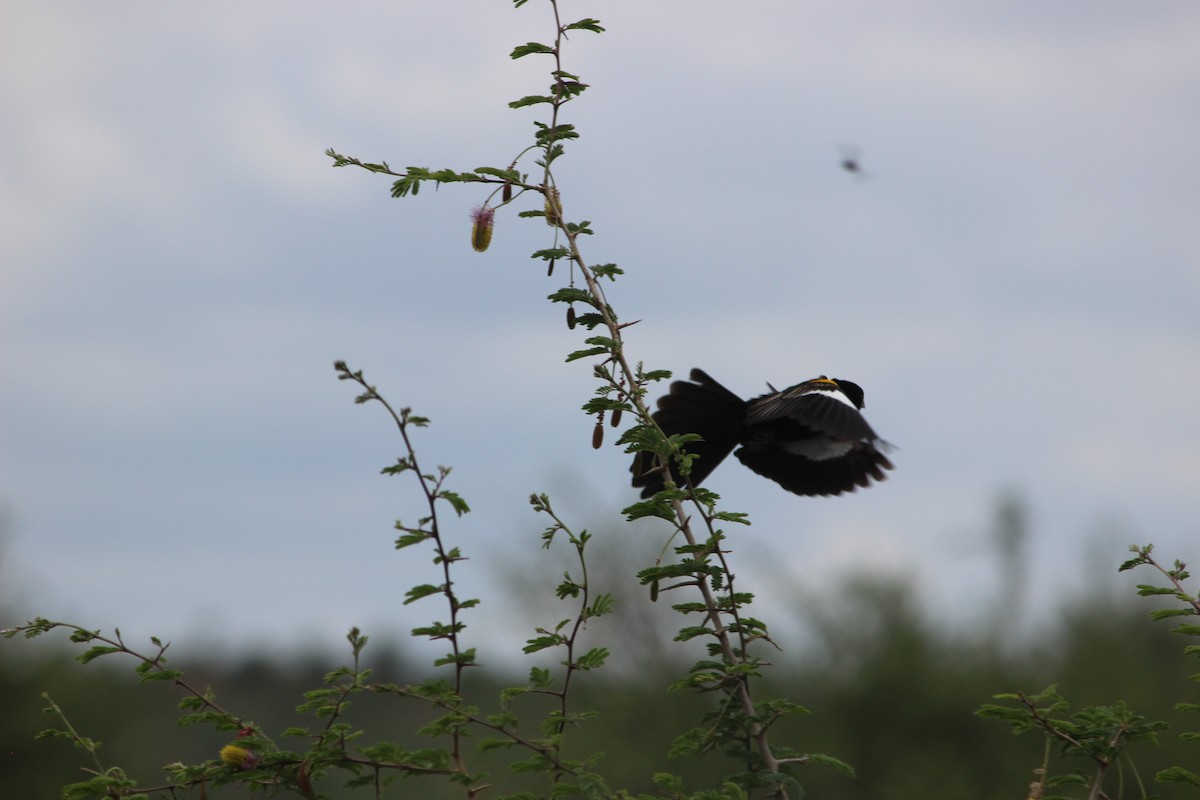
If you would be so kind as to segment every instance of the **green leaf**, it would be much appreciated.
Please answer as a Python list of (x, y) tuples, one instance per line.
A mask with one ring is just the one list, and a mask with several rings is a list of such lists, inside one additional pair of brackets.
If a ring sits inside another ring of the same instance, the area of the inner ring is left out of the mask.
[(632, 413), (633, 409), (632, 405), (625, 401), (613, 399), (608, 397), (594, 397), (584, 404), (581, 408), (587, 415), (595, 414), (601, 411), (613, 411), (620, 410)]
[(585, 671), (601, 667), (603, 665), (610, 653), (607, 648), (600, 647), (591, 649), (577, 660), (577, 664), (578, 668)]
[(574, 351), (567, 356), (565, 361), (569, 363), (580, 359), (605, 354), (609, 352), (608, 348), (602, 347), (595, 347)]
[(420, 599), (443, 592), (443, 587), (429, 584), (414, 587), (405, 593), (405, 598), (404, 605), (407, 605)]
[(453, 634), (460, 632), (465, 628), (465, 624), (460, 622), (450, 625), (438, 622), (434, 622), (428, 626), (415, 628), (411, 630), (411, 635), (416, 636), (426, 636), (433, 639), (441, 639), (448, 638)]
[(565, 641), (562, 636), (548, 635), (527, 640), (526, 646), (522, 649), (524, 653), (529, 654), (545, 649), (563, 644)]
[(597, 33), (602, 33), (605, 29), (601, 27), (598, 20), (590, 18), (586, 18), (564, 26), (564, 30), (585, 30)]
[(147, 670), (139, 677), (139, 682), (162, 681), (175, 681), (181, 679), (183, 674), (181, 670), (173, 669), (168, 669), (164, 670)]
[(1171, 587), (1159, 587), (1151, 585), (1137, 585), (1138, 596), (1167, 595), (1177, 595), (1177, 590)]
[(554, 54), (554, 49), (544, 44), (534, 42), (530, 42), (524, 45), (518, 46), (510, 53), (510, 58), (517, 59), (532, 54)]
[(439, 493), (440, 499), (446, 500), (453, 508), (457, 516), (461, 516), (470, 511), (467, 503), (456, 493), (451, 491), (443, 490)]
[(34, 740), (51, 739), (62, 739), (78, 743), (87, 743), (79, 745), (86, 749), (91, 749), (98, 745), (94, 741), (87, 739), (76, 739), (75, 735), (68, 731), (56, 729), (44, 729), (36, 734)]
[(396, 549), (400, 549), (423, 542), (430, 538), (430, 535), (423, 532), (411, 532), (403, 535), (398, 538), (395, 543)]
[(1185, 783), (1194, 786), (1200, 787), (1200, 776), (1181, 767), (1175, 766), (1159, 772), (1154, 778), (1158, 781), (1167, 781)]
[(196, 710), (202, 708), (207, 704), (204, 698), (189, 695), (181, 699), (178, 704), (178, 708), (181, 710)]
[(474, 172), (478, 174), (494, 176), (510, 182), (521, 182), (521, 175), (516, 169), (505, 169), (483, 166), (475, 169)]
[(592, 618), (599, 617), (609, 613), (613, 610), (615, 603), (612, 595), (606, 593), (598, 595), (587, 612), (587, 617)]
[(517, 742), (511, 739), (501, 739), (490, 738), (480, 740), (476, 747), (481, 752), (488, 752), (496, 750), (509, 748), (515, 745)]
[(445, 657), (434, 661), (434, 666), (440, 666), (452, 664), (460, 664), (466, 666), (474, 665), (476, 652), (473, 647), (456, 655), (452, 653), (447, 653)]
[(658, 493), (651, 498), (626, 507), (622, 511), (627, 521), (631, 521), (649, 517), (655, 517), (674, 522), (675, 517), (674, 510), (670, 502), (673, 499), (686, 499), (686, 492), (678, 490), (665, 490)]
[[(560, 124), (553, 126), (540, 125), (535, 137), (536, 141), (544, 147), (556, 142), (566, 140), (573, 140), (580, 137), (573, 124)], [(549, 161), (561, 154), (561, 147), (550, 152), (547, 159)]]
[(517, 100), (509, 102), (509, 107), (513, 109), (539, 104), (553, 104), (554, 98), (548, 96), (528, 95)]
[(552, 294), (548, 295), (547, 299), (553, 302), (580, 303), (595, 307), (595, 303), (592, 297), (587, 291), (570, 287), (566, 287), (558, 290)]
[(687, 626), (680, 629), (679, 633), (674, 637), (675, 641), (686, 641), (699, 636), (711, 636), (715, 635), (710, 628), (703, 626)]
[(97, 646), (91, 648), (82, 654), (76, 657), (81, 663), (86, 664), (95, 659), (102, 656), (114, 653), (121, 652), (121, 647), (101, 646)]
[(616, 276), (624, 274), (624, 271), (615, 264), (609, 263), (610, 264), (597, 265), (592, 267), (593, 274), (597, 277), (606, 277), (611, 280), (615, 280)]
[(805, 754), (805, 757), (809, 763), (818, 764), (831, 767), (849, 777), (855, 777), (856, 775), (853, 767), (847, 763), (829, 755), (820, 753)]
[(1190, 608), (1182, 608), (1180, 609), (1158, 609), (1151, 612), (1150, 614), (1152, 621), (1159, 621), (1163, 619), (1180, 616), (1194, 616), (1196, 612)]

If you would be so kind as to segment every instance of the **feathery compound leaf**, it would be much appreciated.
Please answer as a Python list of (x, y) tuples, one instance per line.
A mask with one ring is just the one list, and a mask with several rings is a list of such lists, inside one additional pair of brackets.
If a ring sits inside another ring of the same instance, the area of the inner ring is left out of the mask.
[(600, 25), (599, 20), (591, 18), (586, 18), (564, 26), (564, 30), (585, 30), (597, 33), (602, 33), (605, 29)]
[(509, 107), (515, 109), (538, 104), (553, 104), (554, 98), (547, 96), (529, 95), (508, 103)]
[(519, 172), (515, 169), (504, 169), (492, 167), (481, 166), (476, 168), (474, 172), (481, 175), (488, 175), (496, 177), (506, 181), (515, 182), (520, 182), (522, 178)]
[(398, 537), (395, 543), (396, 549), (400, 549), (423, 542), (430, 538), (429, 534), (422, 532), (410, 532)]
[(466, 502), (456, 493), (451, 491), (444, 490), (440, 492), (439, 497), (447, 501), (455, 511), (457, 516), (461, 516), (469, 512), (470, 510)]
[(595, 347), (587, 349), (578, 350), (571, 353), (566, 357), (565, 361), (570, 362), (597, 355), (601, 355), (610, 351), (604, 347)]
[(121, 648), (108, 646), (97, 646), (91, 648), (82, 654), (76, 657), (81, 664), (86, 664), (95, 659), (102, 656), (114, 653), (121, 652)]
[(624, 274), (624, 271), (615, 264), (608, 264), (593, 266), (592, 271), (596, 277), (606, 277), (611, 280), (615, 280), (616, 276)]
[(1151, 585), (1137, 585), (1137, 592), (1139, 596), (1172, 595), (1178, 595), (1178, 590), (1171, 587), (1159, 587)]
[(1160, 781), (1165, 781), (1178, 782), (1200, 787), (1200, 776), (1181, 767), (1176, 766), (1163, 770), (1156, 774), (1155, 780)]
[(609, 652), (607, 648), (600, 647), (591, 649), (577, 660), (577, 668), (585, 671), (601, 667), (609, 656)]
[(595, 303), (591, 295), (587, 291), (570, 287), (564, 287), (547, 296), (547, 299), (553, 302), (582, 303), (595, 307)]
[(420, 599), (443, 592), (443, 588), (439, 586), (428, 584), (413, 587), (404, 594), (406, 598), (403, 604), (407, 605)]
[(1180, 609), (1157, 609), (1149, 613), (1153, 621), (1159, 621), (1163, 619), (1180, 616), (1194, 616), (1196, 612), (1190, 608), (1184, 608)]
[(526, 645), (521, 650), (526, 654), (530, 654), (541, 650), (559, 645), (563, 643), (563, 639), (561, 636), (549, 635), (538, 637), (528, 640)]
[(553, 48), (543, 44), (534, 42), (530, 42), (523, 45), (518, 46), (510, 53), (510, 58), (517, 59), (532, 54), (554, 54), (555, 50)]
[(856, 774), (852, 766), (834, 757), (820, 753), (811, 753), (804, 756), (808, 763), (819, 764), (830, 767), (850, 777), (855, 777)]

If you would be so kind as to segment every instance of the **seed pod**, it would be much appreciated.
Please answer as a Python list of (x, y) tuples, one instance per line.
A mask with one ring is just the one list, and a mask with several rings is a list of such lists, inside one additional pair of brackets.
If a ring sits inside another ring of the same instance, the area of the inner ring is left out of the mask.
[(599, 449), (603, 443), (603, 413), (598, 418), (596, 425), (593, 432), (592, 445), (594, 449)]
[(574, 329), (576, 325), (576, 316), (573, 305), (569, 305), (567, 310), (566, 317), (567, 325), (569, 329)]
[(507, 182), (503, 185), (502, 192), (502, 201), (505, 203), (510, 202), (512, 198), (512, 184)]
[(561, 204), (559, 192), (555, 187), (548, 187), (545, 194), (546, 198), (545, 205), (545, 218), (548, 225), (555, 227), (561, 223)]
[(613, 410), (610, 420), (611, 426), (615, 428), (619, 426), (622, 414), (623, 409), (619, 408)]
[(551, 258), (549, 261), (547, 275), (548, 277), (552, 275), (555, 266), (556, 260), (555, 258)]
[(659, 582), (656, 580), (651, 583), (650, 589), (650, 598), (652, 602), (657, 602), (658, 597), (659, 593)]

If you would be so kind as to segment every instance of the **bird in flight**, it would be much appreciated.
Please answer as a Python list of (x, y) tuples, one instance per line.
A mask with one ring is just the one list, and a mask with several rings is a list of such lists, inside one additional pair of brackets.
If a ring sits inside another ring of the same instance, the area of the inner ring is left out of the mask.
[[(882, 481), (893, 465), (882, 451), (889, 446), (875, 433), (859, 411), (864, 407), (864, 391), (854, 382), (822, 376), (779, 391), (772, 388), (768, 394), (745, 401), (699, 369), (692, 369), (689, 381), (673, 381), (668, 394), (660, 398), (652, 417), (666, 435), (696, 433), (704, 439), (684, 444), (684, 451), (696, 457), (686, 482), (675, 463), (669, 466), (675, 484), (697, 486), (736, 448), (736, 457), (747, 467), (798, 495), (837, 495), (870, 485), (872, 479)], [(639, 487), (645, 499), (664, 489), (666, 474), (657, 455), (644, 450), (636, 454), (631, 468), (633, 487)]]

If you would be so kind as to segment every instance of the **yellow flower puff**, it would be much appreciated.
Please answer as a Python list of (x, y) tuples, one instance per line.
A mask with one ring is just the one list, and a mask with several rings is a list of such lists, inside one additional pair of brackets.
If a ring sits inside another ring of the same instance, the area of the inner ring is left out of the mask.
[(258, 760), (258, 755), (250, 750), (234, 745), (225, 745), (220, 752), (220, 758), (222, 762), (243, 770), (255, 768)]

